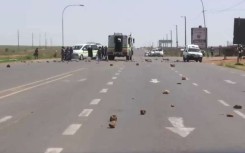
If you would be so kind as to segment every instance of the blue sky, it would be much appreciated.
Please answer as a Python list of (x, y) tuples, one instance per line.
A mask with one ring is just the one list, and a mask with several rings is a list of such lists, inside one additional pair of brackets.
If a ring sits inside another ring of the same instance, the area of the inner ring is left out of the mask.
[[(10, 44), (17, 45), (17, 30), (20, 29), (20, 45), (31, 45), (31, 36), (34, 32), (34, 45), (39, 45), (39, 35), (41, 39), (41, 45), (44, 45), (44, 37), (46, 32), (48, 46), (52, 42), (53, 45), (61, 45), (61, 16), (63, 8), (67, 5), (72, 4), (84, 4), (86, 7), (72, 7), (67, 9), (65, 13), (65, 45), (71, 45), (79, 43), (84, 43), (90, 41), (99, 42), (107, 46), (107, 36), (116, 32), (121, 32), (127, 34), (132, 33), (136, 40), (136, 46), (145, 46), (153, 44), (156, 45), (158, 40), (170, 35), (170, 30), (173, 30), (173, 40), (175, 43), (175, 25), (179, 26), (179, 44), (184, 46), (184, 19), (180, 16), (187, 16), (187, 42), (190, 43), (190, 31), (191, 27), (197, 27), (203, 24), (201, 0), (2, 0), (0, 7), (1, 28), (0, 29), (0, 45)], [(235, 17), (245, 18), (245, 0), (203, 0), (206, 12), (206, 24), (208, 28), (208, 41), (210, 46), (226, 45), (227, 41), (232, 42), (233, 36), (233, 23)]]

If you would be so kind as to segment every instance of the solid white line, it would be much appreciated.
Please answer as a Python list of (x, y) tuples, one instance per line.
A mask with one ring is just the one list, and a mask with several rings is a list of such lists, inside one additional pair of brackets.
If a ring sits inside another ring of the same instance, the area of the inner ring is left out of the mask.
[(78, 82), (83, 82), (87, 80), (88, 79), (85, 78), (78, 80)]
[(15, 87), (8, 89), (0, 91), (0, 93), (6, 92), (9, 91), (14, 91), (18, 89), (18, 88), (22, 88), (27, 86), (35, 84), (46, 81), (51, 80), (51, 79), (66, 75), (72, 73), (83, 70), (84, 69), (86, 68), (82, 68), (72, 71), (64, 73), (54, 76), (41, 80), (26, 84)]
[(44, 152), (47, 153), (61, 153), (63, 150), (63, 148), (49, 148)]
[(113, 80), (117, 79), (117, 77), (112, 77)]
[(90, 103), (90, 105), (95, 105), (100, 104), (98, 103), (102, 100), (100, 99), (93, 99)]
[(79, 117), (87, 117), (92, 113), (93, 109), (84, 109), (79, 115)]
[(241, 112), (237, 110), (234, 110), (235, 113), (244, 119), (245, 119), (245, 114), (244, 114)]
[(0, 119), (0, 124), (9, 120), (13, 117), (11, 116), (6, 116)]
[(64, 76), (63, 77), (52, 80), (42, 83), (39, 84), (34, 86), (28, 87), (18, 91), (14, 92), (11, 93), (0, 97), (0, 99), (2, 99), (16, 94), (26, 91), (30, 90), (37, 87), (52, 83), (53, 82), (64, 79), (65, 78), (72, 76), (72, 74)]
[(103, 89), (99, 92), (101, 93), (105, 93), (109, 90), (107, 89)]
[(200, 86), (196, 83), (193, 83), (194, 86)]
[(113, 82), (108, 82), (107, 85), (113, 85)]
[(229, 104), (222, 100), (218, 100), (218, 102), (219, 102), (225, 106), (228, 106), (226, 107), (231, 106)]
[(227, 83), (231, 84), (235, 84), (237, 83), (230, 80), (223, 80)]
[(71, 124), (63, 133), (62, 135), (73, 135), (79, 130), (82, 125), (83, 124)]
[(203, 90), (205, 93), (210, 94), (211, 94), (211, 92), (207, 90)]

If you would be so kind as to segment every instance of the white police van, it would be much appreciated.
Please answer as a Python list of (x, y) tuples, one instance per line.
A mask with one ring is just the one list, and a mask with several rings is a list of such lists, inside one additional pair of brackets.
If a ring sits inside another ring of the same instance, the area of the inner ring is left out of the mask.
[(203, 54), (198, 45), (187, 45), (185, 49), (183, 51), (183, 59), (185, 63), (186, 61), (189, 62), (189, 60), (195, 60), (196, 62), (200, 61), (198, 62), (202, 62), (203, 56)]
[(82, 60), (88, 57), (88, 48), (91, 47), (93, 52), (93, 58), (96, 58), (96, 53), (97, 55), (98, 48), (97, 44), (76, 44), (78, 45), (74, 45), (73, 49), (73, 53), (72, 57), (75, 59), (79, 59)]

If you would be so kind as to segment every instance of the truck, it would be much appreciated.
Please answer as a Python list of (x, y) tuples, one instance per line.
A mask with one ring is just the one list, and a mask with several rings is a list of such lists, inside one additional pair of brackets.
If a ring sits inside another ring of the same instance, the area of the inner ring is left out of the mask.
[(116, 56), (117, 57), (126, 57), (126, 60), (132, 60), (134, 44), (135, 43), (135, 39), (130, 35), (124, 35), (121, 33), (114, 33), (114, 35), (109, 35), (108, 38), (108, 49), (107, 53), (109, 61), (110, 60), (114, 60)]

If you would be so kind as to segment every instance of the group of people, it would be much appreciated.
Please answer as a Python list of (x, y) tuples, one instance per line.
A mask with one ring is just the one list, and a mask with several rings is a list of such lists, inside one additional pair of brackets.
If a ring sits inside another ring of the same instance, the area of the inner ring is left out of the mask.
[(63, 47), (61, 49), (61, 61), (68, 61), (72, 60), (73, 48), (71, 47), (65, 47), (67, 48)]
[(100, 47), (99, 46), (97, 53), (97, 59), (98, 61), (103, 60), (107, 60), (107, 46), (104, 47), (104, 46)]

